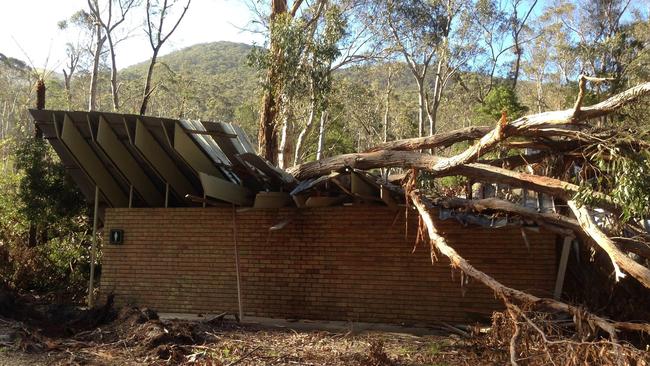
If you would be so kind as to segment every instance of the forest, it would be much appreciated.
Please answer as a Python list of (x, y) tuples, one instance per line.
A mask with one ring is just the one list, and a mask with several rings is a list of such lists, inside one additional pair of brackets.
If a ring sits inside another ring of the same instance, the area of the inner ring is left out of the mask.
[[(569, 156), (566, 139), (554, 146), (544, 133), (588, 141), (589, 146), (570, 151), (590, 163), (577, 174), (557, 170), (559, 157), (551, 154), (534, 158), (548, 159), (542, 175), (565, 180), (576, 187), (566, 202), (595, 203), (605, 193), (618, 214), (610, 237), (645, 225), (646, 233), (633, 243), (623, 237), (617, 245), (628, 245), (646, 271), (650, 250), (647, 231), (650, 214), (649, 101), (645, 91), (592, 119), (588, 137), (552, 129), (539, 130), (534, 143), (522, 140), (505, 143), (504, 123), (544, 112), (575, 108), (574, 120), (582, 106), (599, 106), (650, 80), (650, 7), (646, 1), (616, 0), (292, 0), (248, 0), (251, 21), (244, 31), (264, 34), (264, 44), (250, 45), (223, 41), (196, 45), (165, 54), (165, 46), (195, 0), (88, 0), (87, 6), (65, 19), (52, 19), (69, 38), (66, 63), (55, 70), (29, 63), (29, 49), (22, 55), (0, 55), (0, 151), (2, 158), (0, 181), (0, 285), (24, 293), (39, 294), (49, 299), (83, 303), (88, 285), (92, 220), (91, 208), (74, 185), (54, 151), (35, 129), (27, 109), (38, 108), (37, 96), (45, 92), (45, 109), (57, 110), (101, 111), (240, 124), (265, 159), (299, 177), (310, 178), (311, 161), (336, 164), (338, 155), (378, 151), (397, 140), (433, 137), (456, 131), (497, 126), (497, 137), (471, 145), (485, 133), (450, 144), (421, 145), (403, 150), (426, 151), (449, 162), (467, 152), (485, 148), (483, 159), (502, 160), (533, 156), (540, 145)], [(608, 270), (595, 273), (578, 270), (576, 276), (587, 276), (607, 282), (600, 288), (572, 288), (577, 304), (590, 303), (589, 309), (604, 316), (646, 317), (649, 313), (633, 309), (634, 296), (647, 296), (647, 289), (628, 278), (617, 284), (620, 269), (612, 258), (616, 273), (612, 277), (607, 256), (592, 249), (582, 257)], [(371, 167), (387, 177), (401, 174), (407, 194), (419, 209), (427, 205), (408, 185), (440, 197), (467, 197), (474, 181), (464, 172), (436, 177), (437, 161), (433, 171), (416, 173), (410, 169), (425, 165), (377, 163)], [(135, 32), (144, 34), (151, 48), (142, 51), (142, 63), (126, 67), (116, 64), (121, 42)], [(530, 324), (528, 336), (539, 340), (536, 326), (513, 304), (510, 315)], [(125, 20), (132, 16), (146, 19), (140, 29), (127, 29)], [(448, 201), (446, 205), (467, 207), (468, 202)], [(554, 343), (550, 340), (543, 352), (553, 352)], [(430, 230), (427, 235), (432, 240), (438, 235)], [(648, 343), (632, 337), (636, 345)], [(604, 351), (610, 344), (598, 344)]]

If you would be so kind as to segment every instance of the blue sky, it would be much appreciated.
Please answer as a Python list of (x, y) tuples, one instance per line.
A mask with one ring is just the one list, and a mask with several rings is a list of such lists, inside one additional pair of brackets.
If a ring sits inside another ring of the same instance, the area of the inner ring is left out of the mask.
[[(87, 0), (24, 0), (12, 1), (2, 0), (2, 11), (0, 11), (0, 53), (27, 61), (27, 55), (38, 69), (45, 67), (49, 55), (46, 68), (58, 70), (63, 67), (65, 60), (65, 43), (74, 42), (78, 36), (76, 32), (58, 30), (57, 23), (61, 20), (65, 19), (78, 10), (87, 8)], [(249, 23), (251, 15), (248, 8), (243, 0), (193, 0), (183, 21), (177, 30), (163, 47), (163, 54), (198, 43), (218, 41), (228, 41), (248, 43), (262, 43), (262, 36), (240, 30)], [(117, 63), (120, 68), (146, 60), (150, 56), (151, 50), (142, 28), (146, 16), (143, 8), (137, 10), (129, 20), (129, 28), (133, 29), (132, 36), (117, 47)]]

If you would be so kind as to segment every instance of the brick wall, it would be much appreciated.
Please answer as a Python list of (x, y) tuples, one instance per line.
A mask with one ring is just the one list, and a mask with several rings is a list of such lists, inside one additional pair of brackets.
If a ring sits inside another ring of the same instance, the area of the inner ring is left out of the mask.
[[(355, 206), (300, 210), (249, 210), (235, 214), (244, 312), (249, 316), (417, 324), (441, 321), (469, 321), (489, 314), (500, 306), (491, 291), (472, 281), (462, 286), (460, 272), (452, 273), (448, 262), (443, 256), (432, 266), (428, 247), (422, 243), (412, 254), (417, 220), (416, 212), (410, 212), (408, 231), (403, 211), (399, 214), (386, 208)], [(237, 296), (232, 209), (227, 208), (107, 209), (102, 264), (101, 293), (114, 292), (118, 303), (145, 306), (164, 312), (213, 313), (237, 311)], [(508, 285), (542, 295), (549, 295), (553, 289), (556, 267), (554, 234), (527, 232), (531, 250), (526, 247), (518, 228), (485, 229), (473, 227), (465, 228), (453, 220), (439, 221), (439, 228), (458, 251), (475, 266)], [(124, 229), (123, 245), (109, 245), (107, 237), (110, 228)], [(289, 219), (290, 223), (278, 231), (269, 231), (269, 227)]]

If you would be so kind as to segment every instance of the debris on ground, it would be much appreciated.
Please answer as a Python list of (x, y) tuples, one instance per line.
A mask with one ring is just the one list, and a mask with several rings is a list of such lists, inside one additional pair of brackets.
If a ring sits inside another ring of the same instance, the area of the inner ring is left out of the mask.
[[(233, 319), (221, 316), (200, 321), (174, 320), (161, 320), (154, 310), (131, 307), (107, 311), (110, 302), (91, 313), (106, 322), (93, 321), (88, 317), (89, 311), (81, 309), (74, 320), (59, 328), (61, 333), (55, 334), (51, 325), (44, 322), (40, 328), (29, 319), (18, 320), (0, 316), (0, 365), (221, 365), (370, 365), (377, 366), (400, 365), (503, 365), (510, 361), (510, 339), (519, 326), (519, 354), (528, 359), (527, 364), (584, 364), (585, 359), (590, 364), (650, 365), (650, 354), (626, 344), (575, 338), (564, 328), (573, 326), (572, 320), (541, 319), (521, 315), (521, 321), (515, 328), (511, 321), (512, 317), (504, 313), (495, 313), (493, 324), (462, 327), (467, 335), (462, 336), (451, 330), (447, 332), (432, 331), (433, 335), (419, 336), (408, 334), (380, 332), (352, 332), (300, 331), (284, 328), (244, 325)], [(553, 328), (540, 333), (533, 324), (553, 324)], [(72, 328), (70, 324), (80, 325), (83, 318), (87, 327)], [(437, 329), (461, 327), (441, 324)], [(547, 334), (549, 338), (541, 342), (542, 334)]]

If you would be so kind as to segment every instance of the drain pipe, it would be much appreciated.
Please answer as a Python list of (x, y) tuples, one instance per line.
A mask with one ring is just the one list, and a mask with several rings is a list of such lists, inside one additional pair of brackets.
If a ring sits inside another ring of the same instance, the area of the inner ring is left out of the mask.
[(233, 237), (235, 256), (236, 282), (237, 280), (237, 292), (238, 306), (239, 322), (243, 321), (243, 317), (244, 317), (242, 301), (241, 288), (240, 264), (238, 248), (238, 242), (237, 238), (238, 236), (236, 214), (237, 214), (236, 209), (233, 203), (232, 208)]

